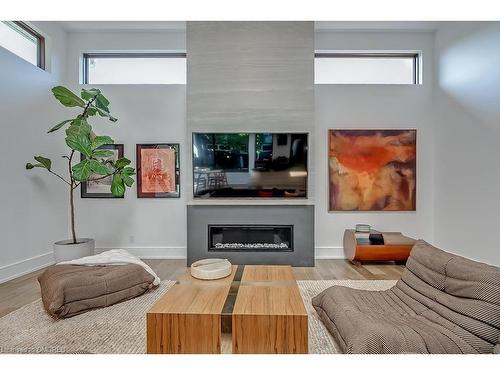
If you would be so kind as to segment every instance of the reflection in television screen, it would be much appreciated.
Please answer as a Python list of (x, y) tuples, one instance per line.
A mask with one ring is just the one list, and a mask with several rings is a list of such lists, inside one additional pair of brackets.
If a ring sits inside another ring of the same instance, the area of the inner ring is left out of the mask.
[(193, 190), (195, 198), (307, 198), (307, 168), (308, 136), (304, 133), (193, 133)]

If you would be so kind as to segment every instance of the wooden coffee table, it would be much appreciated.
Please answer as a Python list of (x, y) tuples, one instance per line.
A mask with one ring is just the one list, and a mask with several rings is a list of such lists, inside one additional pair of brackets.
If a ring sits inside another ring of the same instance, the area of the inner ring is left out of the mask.
[(232, 339), (233, 353), (274, 353), (291, 354), (308, 352), (308, 317), (291, 266), (245, 266), (232, 316)]
[(170, 353), (174, 354), (191, 353), (201, 353), (205, 354), (220, 353), (221, 349), (221, 313), (223, 308), (237, 268), (233, 265), (233, 270), (230, 276), (220, 280), (204, 281), (193, 278), (188, 270), (153, 306), (147, 313), (147, 353)]
[(233, 273), (224, 279), (205, 281), (192, 278), (188, 270), (170, 290), (157, 301), (147, 314), (147, 353), (221, 353), (222, 331), (232, 331), (232, 353), (308, 353), (308, 318), (291, 266), (233, 266)]

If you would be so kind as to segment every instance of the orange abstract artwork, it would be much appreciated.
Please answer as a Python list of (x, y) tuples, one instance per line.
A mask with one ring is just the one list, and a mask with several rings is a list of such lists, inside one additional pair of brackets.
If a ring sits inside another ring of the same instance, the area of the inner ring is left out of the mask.
[(146, 148), (141, 150), (141, 180), (142, 192), (147, 193), (167, 193), (176, 191), (175, 174), (176, 157), (174, 149), (162, 149)]
[(416, 130), (329, 130), (329, 211), (411, 211), (416, 210)]

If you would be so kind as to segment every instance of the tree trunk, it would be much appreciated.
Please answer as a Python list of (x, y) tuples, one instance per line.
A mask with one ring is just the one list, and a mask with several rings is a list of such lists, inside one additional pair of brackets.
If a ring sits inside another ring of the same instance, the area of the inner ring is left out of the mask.
[(74, 194), (73, 181), (70, 186), (70, 212), (71, 224), (72, 238), (73, 244), (76, 244), (77, 242), (76, 234), (75, 229), (75, 217), (74, 198)]
[(78, 243), (77, 242), (75, 227), (75, 219), (74, 196), (74, 190), (76, 186), (73, 176), (72, 171), (72, 159), (74, 155), (75, 151), (73, 149), (68, 159), (68, 170), (70, 178), (70, 215), (71, 223), (72, 239), (72, 243), (74, 244)]

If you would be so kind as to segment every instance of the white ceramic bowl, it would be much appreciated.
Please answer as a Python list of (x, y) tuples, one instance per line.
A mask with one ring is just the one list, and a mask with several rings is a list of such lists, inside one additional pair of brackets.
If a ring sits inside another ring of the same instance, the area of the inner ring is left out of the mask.
[(230, 262), (226, 259), (208, 258), (210, 259), (204, 259), (194, 262), (191, 266), (191, 275), (198, 279), (207, 280), (211, 280), (218, 279), (226, 277), (230, 275), (232, 271), (232, 266)]

